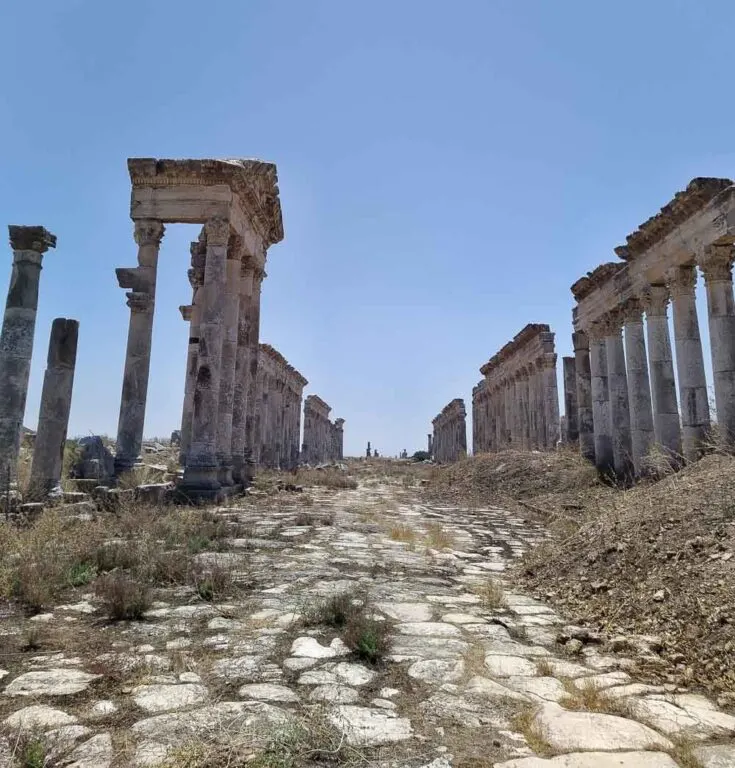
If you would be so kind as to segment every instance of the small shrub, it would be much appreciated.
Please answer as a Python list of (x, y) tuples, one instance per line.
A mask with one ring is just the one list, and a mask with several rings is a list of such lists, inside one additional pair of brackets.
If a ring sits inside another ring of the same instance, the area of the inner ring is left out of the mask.
[(214, 564), (206, 570), (194, 569), (193, 574), (194, 586), (200, 598), (206, 601), (211, 602), (224, 596), (232, 586), (232, 580), (231, 571), (216, 564)]
[(478, 587), (475, 591), (480, 599), (482, 607), (487, 610), (496, 610), (506, 607), (506, 600), (501, 586), (494, 580), (490, 579), (484, 584)]
[(455, 542), (454, 537), (450, 532), (446, 531), (440, 523), (431, 523), (427, 528), (426, 541), (427, 545), (434, 549), (445, 549), (452, 548)]
[(37, 737), (29, 738), (19, 745), (19, 760), (21, 768), (45, 768), (47, 765), (46, 749), (42, 740)]
[(554, 672), (553, 667), (549, 660), (542, 658), (536, 662), (536, 674), (543, 677), (554, 676)]
[(307, 608), (302, 613), (302, 621), (305, 626), (328, 626), (338, 628), (344, 627), (351, 618), (362, 610), (362, 605), (355, 605), (355, 598), (350, 592), (345, 592), (333, 596)]
[(42, 637), (43, 637), (41, 629), (36, 624), (27, 628), (24, 633), (24, 636), (21, 648), (24, 651), (35, 651), (41, 648), (43, 644)]
[(129, 620), (140, 620), (150, 605), (150, 601), (147, 587), (122, 571), (116, 571), (102, 576), (96, 583), (96, 593), (101, 599), (108, 616), (112, 621)]
[(397, 525), (392, 527), (389, 532), (389, 536), (392, 540), (410, 543), (414, 543), (416, 541), (417, 535), (415, 531), (410, 526), (404, 525)]
[(95, 564), (98, 571), (102, 573), (109, 572), (117, 569), (130, 570), (138, 564), (140, 559), (140, 554), (138, 545), (134, 542), (130, 541), (112, 541), (103, 543), (96, 549), (95, 556)]
[(299, 512), (296, 516), (294, 520), (294, 526), (309, 526), (313, 525), (313, 519), (308, 513), (304, 512)]
[(96, 568), (94, 564), (86, 561), (78, 561), (73, 563), (68, 573), (68, 582), (70, 586), (75, 587), (83, 586), (93, 581), (96, 576)]
[(343, 640), (347, 646), (358, 658), (372, 664), (377, 663), (383, 659), (390, 647), (390, 627), (388, 622), (368, 616), (361, 612), (350, 617), (346, 624), (343, 634)]

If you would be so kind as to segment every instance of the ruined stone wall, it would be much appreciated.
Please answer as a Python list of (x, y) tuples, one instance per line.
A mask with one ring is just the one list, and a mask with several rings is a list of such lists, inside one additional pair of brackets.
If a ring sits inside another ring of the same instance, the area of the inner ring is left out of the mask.
[[(571, 290), (577, 302), (573, 314), (579, 443), (583, 454), (594, 460), (600, 469), (622, 475), (645, 472), (646, 458), (654, 444), (659, 445), (675, 464), (700, 456), (711, 426), (699, 322), (695, 300), (695, 288), (700, 270), (705, 281), (718, 432), (727, 443), (735, 441), (735, 303), (733, 299), (732, 269), (735, 238), (735, 186), (730, 179), (698, 178), (627, 238), (626, 245), (614, 249), (620, 261), (603, 263), (573, 284)], [(671, 303), (674, 332), (673, 355), (667, 313)], [(674, 370), (675, 358), (678, 377), (678, 394)]]
[(475, 453), (498, 451), (510, 447), (522, 450), (541, 450), (554, 449), (559, 441), (560, 427), (554, 334), (546, 324), (529, 324), (484, 365), (480, 370), (485, 379), (473, 389), (473, 449)]
[(288, 470), (296, 468), (298, 462), (300, 438), (300, 419), (303, 390), (308, 382), (278, 351), (268, 344), (260, 344), (258, 351), (258, 368), (256, 394), (257, 461), (260, 466), (276, 469)]
[(440, 463), (454, 462), (467, 455), (466, 411), (463, 399), (453, 399), (433, 421), (432, 451), (434, 460)]

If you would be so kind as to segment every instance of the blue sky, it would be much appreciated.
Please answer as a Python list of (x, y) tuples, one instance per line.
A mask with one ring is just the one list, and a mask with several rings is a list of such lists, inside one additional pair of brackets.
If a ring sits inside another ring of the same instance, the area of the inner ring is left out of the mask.
[[(571, 353), (571, 283), (598, 263), (615, 258), (611, 249), (697, 175), (735, 175), (735, 103), (732, 99), (732, 39), (735, 5), (728, 2), (541, 0), (373, 0), (369, 3), (340, 0), (129, 0), (117, 4), (84, 0), (4, 3), (0, 52), (0, 209), (4, 223), (42, 224), (58, 235), (58, 249), (45, 257), (26, 424), (36, 424), (50, 323), (56, 315), (80, 319), (80, 342), (70, 434), (116, 433), (128, 314), (113, 268), (135, 265), (126, 157), (257, 157), (278, 163), (286, 238), (269, 253), (263, 296), (262, 339), (276, 346), (310, 381), (310, 387), (346, 419), (345, 449), (360, 454), (367, 440), (386, 454), (424, 447), (432, 417), (454, 396), (469, 398), (481, 364), (528, 322), (548, 322), (556, 332), (559, 355)], [(187, 332), (177, 308), (191, 299), (186, 272), (194, 227), (169, 226), (161, 252), (146, 435), (168, 435), (180, 420)], [(9, 277), (11, 251), (6, 245), (0, 283)], [(706, 338), (706, 315), (701, 307), (700, 324)]]

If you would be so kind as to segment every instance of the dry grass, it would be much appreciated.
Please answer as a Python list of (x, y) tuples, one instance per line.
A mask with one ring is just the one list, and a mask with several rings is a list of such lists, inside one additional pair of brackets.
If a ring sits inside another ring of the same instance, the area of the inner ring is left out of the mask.
[(588, 681), (582, 681), (578, 683), (572, 680), (564, 679), (562, 682), (567, 693), (559, 700), (559, 704), (568, 710), (594, 712), (629, 717), (630, 715), (623, 700), (609, 696), (603, 688)]
[(554, 676), (554, 672), (553, 667), (549, 660), (544, 658), (540, 658), (536, 663), (536, 675), (540, 677), (547, 677)]
[(407, 525), (399, 524), (391, 527), (389, 531), (389, 538), (392, 540), (412, 544), (416, 542), (418, 535), (414, 529)]
[(426, 545), (434, 549), (450, 549), (454, 547), (455, 543), (455, 539), (452, 533), (444, 529), (444, 528), (439, 522), (428, 524), (425, 539)]
[(356, 479), (346, 471), (335, 468), (326, 468), (324, 469), (299, 469), (296, 473), (294, 482), (305, 487), (322, 487), (335, 490), (344, 489), (357, 489), (358, 483)]
[(140, 620), (145, 612), (150, 606), (150, 595), (148, 587), (122, 571), (102, 575), (95, 585), (96, 594), (101, 600), (107, 615), (111, 621), (134, 620)]
[(498, 581), (490, 578), (489, 580), (473, 589), (474, 593), (480, 598), (480, 603), (483, 609), (490, 611), (502, 609), (506, 607), (506, 599), (502, 588)]
[(530, 706), (523, 709), (513, 717), (512, 722), (514, 728), (524, 736), (530, 748), (540, 757), (551, 757), (556, 754), (555, 750), (550, 746), (548, 739), (543, 729), (535, 719), (536, 707)]

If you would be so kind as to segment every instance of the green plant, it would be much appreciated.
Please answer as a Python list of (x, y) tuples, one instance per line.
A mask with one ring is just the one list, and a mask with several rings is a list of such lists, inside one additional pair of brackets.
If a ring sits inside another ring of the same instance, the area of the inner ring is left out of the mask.
[(97, 572), (94, 564), (86, 561), (77, 561), (72, 564), (68, 573), (68, 583), (73, 587), (77, 587), (85, 585), (94, 580)]
[(21, 768), (43, 768), (47, 767), (46, 750), (44, 745), (40, 738), (29, 738), (22, 746), (20, 750), (20, 762)]
[(347, 622), (343, 632), (343, 640), (349, 649), (359, 658), (369, 663), (374, 664), (382, 660), (390, 648), (390, 625), (385, 621), (360, 613), (351, 617)]
[(323, 625), (338, 628), (345, 626), (350, 618), (362, 610), (361, 602), (356, 604), (357, 599), (352, 593), (344, 592), (331, 597), (305, 608), (302, 612), (302, 623), (306, 626), (316, 626)]
[(194, 586), (200, 598), (210, 602), (220, 598), (225, 595), (232, 585), (232, 579), (231, 572), (227, 569), (214, 563), (211, 567), (205, 570), (196, 568), (192, 571)]

